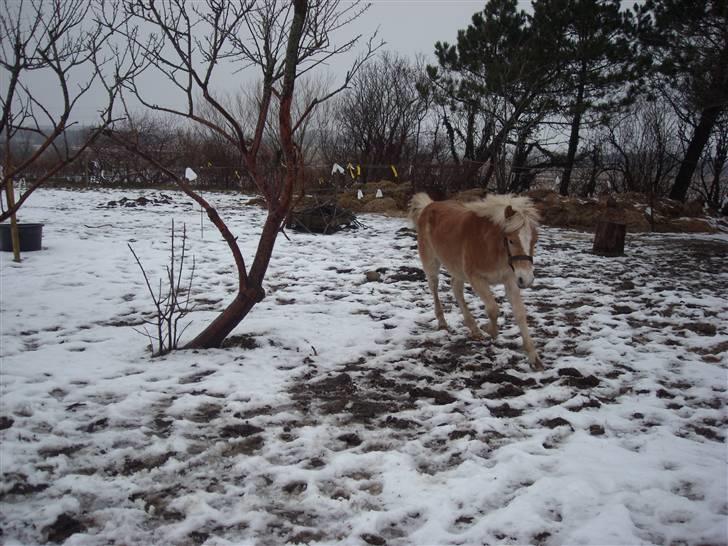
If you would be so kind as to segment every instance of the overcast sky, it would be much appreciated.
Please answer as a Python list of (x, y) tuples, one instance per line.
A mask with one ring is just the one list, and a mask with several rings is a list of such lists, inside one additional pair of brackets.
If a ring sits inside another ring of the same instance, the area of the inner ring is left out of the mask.
[[(361, 16), (347, 32), (369, 35), (378, 29), (378, 36), (386, 42), (383, 49), (405, 55), (412, 59), (419, 53), (425, 55), (428, 61), (434, 63), (434, 42), (439, 41), (455, 42), (458, 30), (467, 27), (474, 12), (483, 10), (486, 0), (375, 0), (368, 11)], [(170, 88), (162, 79), (148, 80), (145, 89), (151, 99), (161, 104), (169, 101), (172, 97)], [(74, 118), (84, 123), (92, 123), (97, 117), (98, 102), (90, 95), (85, 101), (77, 106)], [(33, 85), (34, 90), (47, 102), (57, 100), (57, 87), (49, 84), (40, 77)], [(230, 75), (219, 79), (219, 91), (233, 93), (241, 86), (241, 75), (234, 76)], [(328, 69), (335, 77), (337, 73), (345, 73), (351, 59), (341, 58), (333, 61)], [(530, 1), (519, 0), (519, 8), (530, 9)], [(6, 86), (7, 82), (2, 81), (0, 87)]]

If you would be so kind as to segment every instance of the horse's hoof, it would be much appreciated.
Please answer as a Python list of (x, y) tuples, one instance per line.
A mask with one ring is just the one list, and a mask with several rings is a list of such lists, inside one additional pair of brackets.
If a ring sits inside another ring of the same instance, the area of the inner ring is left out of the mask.
[(542, 362), (540, 358), (536, 355), (532, 356), (534, 357), (529, 357), (530, 364), (531, 368), (535, 371), (543, 371), (544, 367)]
[(471, 338), (474, 340), (479, 341), (483, 341), (485, 340), (485, 336), (482, 331), (478, 330), (471, 330)]
[(449, 328), (447, 324), (443, 322), (444, 323), (438, 323), (438, 330), (450, 331), (449, 330)]

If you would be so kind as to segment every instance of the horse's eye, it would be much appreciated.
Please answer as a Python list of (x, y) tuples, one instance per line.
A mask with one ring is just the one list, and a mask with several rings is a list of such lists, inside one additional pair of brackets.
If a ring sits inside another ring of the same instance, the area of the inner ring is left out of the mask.
[(508, 242), (511, 244), (515, 244), (514, 241), (509, 239)]

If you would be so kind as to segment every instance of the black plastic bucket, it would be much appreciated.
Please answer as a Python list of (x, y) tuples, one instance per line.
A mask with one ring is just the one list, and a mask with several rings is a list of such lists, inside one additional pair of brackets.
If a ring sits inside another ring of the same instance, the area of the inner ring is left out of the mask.
[[(24, 252), (41, 250), (42, 240), (42, 229), (44, 224), (40, 223), (17, 223), (20, 243), (20, 251)], [(12, 251), (11, 225), (9, 222), (0, 224), (0, 251)]]

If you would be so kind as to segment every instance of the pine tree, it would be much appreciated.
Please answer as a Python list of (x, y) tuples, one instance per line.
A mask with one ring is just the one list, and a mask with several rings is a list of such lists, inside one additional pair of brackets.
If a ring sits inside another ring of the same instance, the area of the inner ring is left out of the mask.
[(596, 112), (611, 112), (626, 100), (625, 94), (620, 91), (627, 80), (633, 79), (631, 72), (633, 58), (627, 32), (629, 18), (620, 12), (620, 0), (535, 0), (534, 5), (533, 27), (541, 42), (557, 52), (558, 60), (562, 63), (561, 80), (563, 87), (563, 108), (570, 127), (568, 149), (559, 190), (562, 195), (568, 195), (572, 172), (580, 139), (580, 132), (588, 114)]
[(521, 119), (537, 109), (541, 110), (551, 104), (543, 100), (551, 91), (558, 65), (549, 44), (540, 43), (531, 28), (531, 18), (523, 11), (517, 10), (517, 0), (490, 0), (483, 11), (474, 14), (470, 26), (459, 31), (456, 45), (437, 42), (434, 49), (440, 66), (427, 68), (429, 75), (440, 91), (441, 103), (445, 111), (444, 123), (449, 136), (452, 153), (456, 157), (458, 149), (462, 150), (464, 158), (481, 162), (490, 161), (489, 169), (485, 176), (486, 184), (492, 173), (495, 159), (507, 142), (509, 134), (516, 129)]
[(671, 198), (684, 201), (687, 196), (695, 171), (703, 151), (718, 120), (728, 112), (728, 0), (649, 0), (638, 9), (640, 38), (646, 53), (652, 56), (656, 77), (655, 88), (669, 88), (677, 99), (675, 107), (694, 120), (693, 131), (670, 193)]

